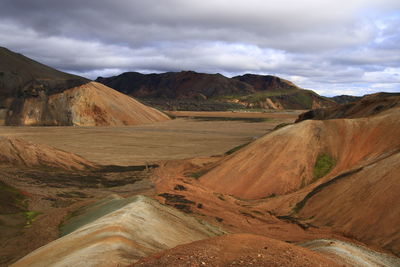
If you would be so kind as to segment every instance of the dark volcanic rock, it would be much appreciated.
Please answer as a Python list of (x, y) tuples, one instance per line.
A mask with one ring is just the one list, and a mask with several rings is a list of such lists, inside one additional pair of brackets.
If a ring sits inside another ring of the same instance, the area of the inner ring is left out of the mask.
[(157, 74), (142, 74), (135, 72), (124, 73), (118, 76), (107, 78), (100, 77), (95, 80), (121, 92), (138, 98), (152, 106), (168, 110), (224, 110), (250, 108), (277, 109), (307, 109), (319, 107), (331, 106), (335, 105), (335, 102), (326, 98), (322, 97), (310, 90), (301, 89), (291, 82), (275, 76), (267, 75), (257, 75), (249, 74), (228, 78), (220, 74), (210, 74), (198, 73), (191, 71), (184, 71), (180, 72), (172, 72)]
[(339, 104), (344, 104), (354, 102), (360, 100), (362, 97), (347, 95), (338, 95), (340, 96), (336, 96), (329, 98)]
[(382, 112), (389, 109), (400, 106), (400, 93), (375, 93), (377, 94), (366, 95), (359, 100), (358, 101), (344, 104), (335, 107), (314, 109), (304, 113), (300, 114), (296, 122), (300, 122), (302, 121), (311, 119), (316, 120), (335, 119), (342, 118), (355, 118), (372, 116)]
[(42, 94), (50, 95), (52, 94), (59, 93), (67, 89), (85, 84), (89, 82), (89, 80), (85, 78), (65, 73), (44, 65), (26, 57), (20, 54), (15, 53), (5, 48), (0, 47), (0, 99), (3, 100), (9, 97), (25, 98), (30, 97), (36, 97)]
[(231, 79), (234, 79), (252, 85), (255, 90), (258, 91), (271, 91), (275, 90), (294, 89), (301, 89), (298, 87), (293, 83), (289, 81), (276, 76), (268, 75), (245, 74), (245, 75), (240, 76), (236, 76)]
[(116, 76), (108, 78), (99, 77), (95, 80), (119, 91), (132, 96), (140, 98), (171, 99), (193, 99), (204, 100), (212, 97), (224, 95), (232, 95), (236, 94), (241, 95), (249, 94), (255, 92), (252, 86), (237, 80), (230, 79), (220, 74), (207, 74), (190, 71), (184, 71), (180, 72), (172, 72), (157, 74), (143, 74), (135, 72), (129, 72)]

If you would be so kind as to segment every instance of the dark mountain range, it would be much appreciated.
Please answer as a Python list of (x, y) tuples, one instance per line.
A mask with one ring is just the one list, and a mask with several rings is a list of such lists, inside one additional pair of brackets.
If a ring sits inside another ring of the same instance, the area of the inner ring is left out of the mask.
[(266, 76), (249, 74), (228, 78), (220, 74), (212, 74), (198, 73), (191, 71), (184, 71), (180, 72), (172, 72), (157, 74), (143, 74), (135, 72), (128, 72), (120, 75), (107, 78), (99, 77), (95, 80), (119, 91), (142, 100), (150, 104), (164, 109), (193, 110), (225, 110), (233, 108), (255, 108), (278, 109), (307, 109), (319, 107), (334, 106), (336, 102), (320, 96), (313, 91), (301, 89), (291, 82), (275, 76)]
[(363, 97), (348, 95), (338, 95), (340, 96), (336, 96), (329, 98), (339, 104), (344, 104), (354, 102), (359, 100)]

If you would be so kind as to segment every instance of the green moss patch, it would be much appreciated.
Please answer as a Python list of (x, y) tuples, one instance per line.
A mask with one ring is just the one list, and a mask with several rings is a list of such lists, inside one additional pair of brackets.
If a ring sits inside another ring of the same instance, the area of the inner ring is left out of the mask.
[(41, 214), (41, 212), (33, 211), (25, 211), (27, 212), (23, 212), (23, 216), (24, 215), (26, 219), (26, 223), (25, 227), (30, 227), (35, 220), (37, 216)]
[(17, 189), (10, 186), (0, 181), (0, 214), (10, 214), (22, 212), (27, 210), (27, 204), (25, 196)]
[(329, 154), (325, 153), (320, 153), (322, 154), (319, 154), (316, 160), (313, 171), (313, 182), (323, 177), (329, 173), (332, 170), (336, 163), (335, 161)]
[(251, 143), (249, 142), (242, 144), (231, 149), (226, 152), (225, 151), (225, 155), (230, 155), (246, 146)]
[(26, 196), (22, 192), (17, 189), (6, 184), (0, 181), (0, 225), (10, 228), (15, 228), (30, 227), (33, 222), (40, 213), (35, 211), (28, 211), (28, 205)]
[(209, 171), (210, 170), (205, 169), (195, 172), (189, 174), (189, 176), (193, 178), (198, 179)]

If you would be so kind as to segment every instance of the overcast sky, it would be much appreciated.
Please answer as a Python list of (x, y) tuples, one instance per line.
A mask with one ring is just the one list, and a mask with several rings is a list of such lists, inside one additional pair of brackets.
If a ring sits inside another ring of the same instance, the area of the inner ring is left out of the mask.
[(200, 0), (0, 0), (0, 45), (61, 70), (77, 74), (94, 79), (98, 76), (111, 76), (127, 71), (137, 71), (146, 73), (188, 70), (210, 73), (221, 73), (228, 76), (250, 73), (277, 75), (290, 80), (302, 87), (312, 89), (323, 95), (329, 96), (343, 94), (361, 95), (379, 91), (400, 91), (400, 0)]

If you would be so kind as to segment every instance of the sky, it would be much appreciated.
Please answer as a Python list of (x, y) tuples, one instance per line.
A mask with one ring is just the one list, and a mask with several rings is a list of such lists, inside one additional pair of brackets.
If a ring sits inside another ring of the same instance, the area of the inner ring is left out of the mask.
[(400, 92), (400, 0), (219, 0), (12, 0), (0, 0), (0, 45), (57, 69), (94, 79), (99, 76), (107, 77), (130, 71), (149, 73), (189, 70), (208, 73), (221, 73), (229, 77), (248, 73), (276, 75), (289, 80), (304, 88), (311, 89), (325, 96), (346, 94), (359, 95), (382, 91)]

